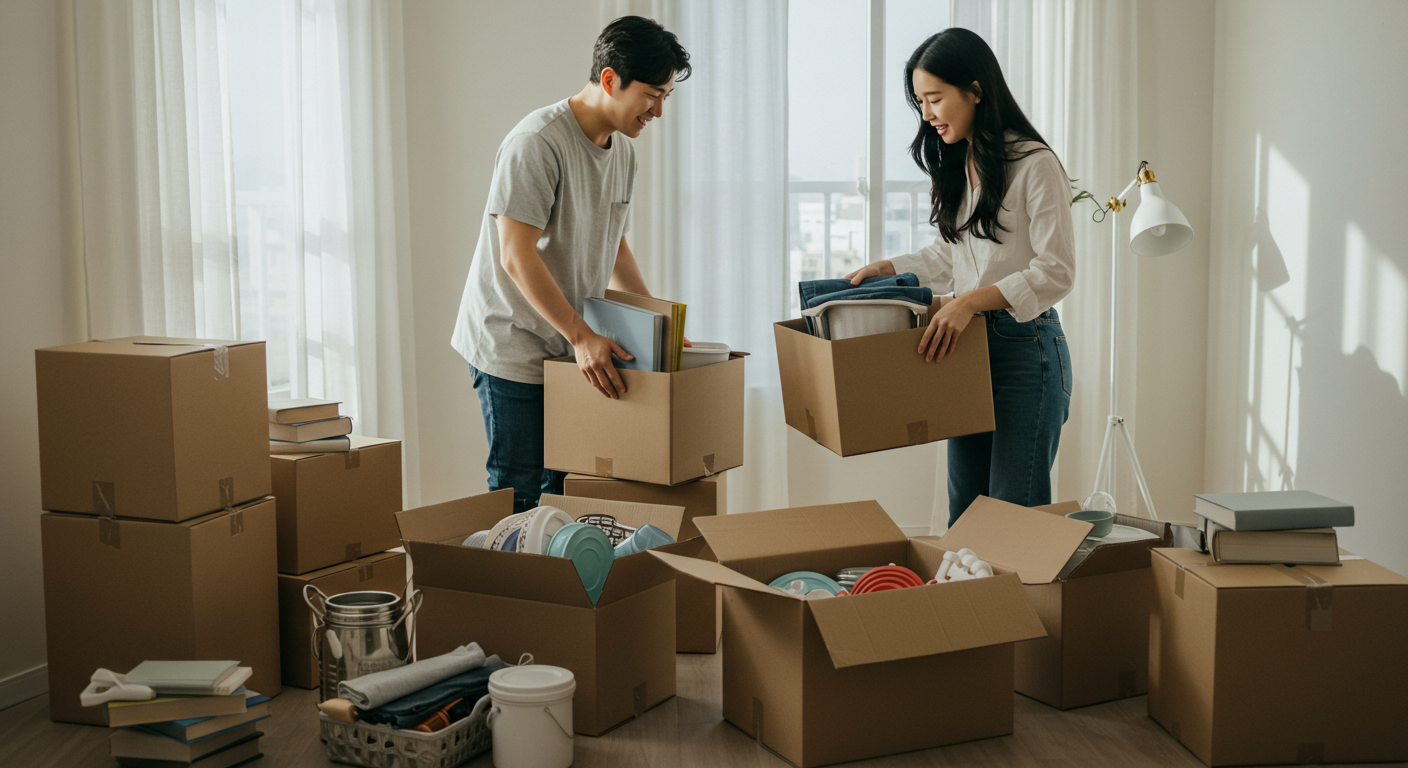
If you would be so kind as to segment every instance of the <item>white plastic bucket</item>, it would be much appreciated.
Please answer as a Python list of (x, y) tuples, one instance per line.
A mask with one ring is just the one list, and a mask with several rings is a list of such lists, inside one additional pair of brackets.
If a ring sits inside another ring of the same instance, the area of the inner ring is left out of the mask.
[(730, 349), (726, 343), (692, 342), (693, 346), (683, 348), (681, 370), (687, 370), (712, 364), (725, 362), (729, 359)]
[(487, 718), (493, 733), (493, 762), (496, 768), (566, 768), (573, 763), (573, 738), (572, 701), (575, 690), (574, 673), (562, 668), (544, 665), (524, 665), (498, 670), (491, 675), (488, 686), (493, 705)]

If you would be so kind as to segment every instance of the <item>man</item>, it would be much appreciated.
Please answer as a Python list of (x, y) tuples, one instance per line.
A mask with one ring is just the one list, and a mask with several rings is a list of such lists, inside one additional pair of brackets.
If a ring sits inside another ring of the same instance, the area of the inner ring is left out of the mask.
[(490, 490), (513, 487), (516, 513), (535, 507), (541, 493), (562, 493), (563, 474), (543, 468), (543, 361), (574, 353), (583, 376), (606, 397), (619, 398), (626, 388), (611, 361), (612, 353), (627, 361), (633, 358), (610, 340), (593, 332), (581, 318), (584, 298), (603, 296), (607, 288), (649, 294), (626, 238), (636, 165), (631, 142), (651, 120), (662, 117), (664, 101), (691, 72), (688, 55), (674, 35), (652, 20), (628, 15), (609, 24), (596, 41), (589, 81), (576, 96), (530, 113), (511, 131), (499, 149), (487, 205), (451, 343), (470, 364), (489, 443), (488, 469)]

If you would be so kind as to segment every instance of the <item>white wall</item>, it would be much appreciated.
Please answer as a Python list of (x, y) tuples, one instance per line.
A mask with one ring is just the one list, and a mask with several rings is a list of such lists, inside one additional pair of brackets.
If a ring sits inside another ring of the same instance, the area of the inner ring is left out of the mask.
[(484, 464), (487, 452), (480, 412), (467, 363), (450, 347), (450, 337), (486, 203), (496, 150), (508, 131), (527, 113), (575, 94), (587, 80), (593, 43), (600, 30), (596, 3), (541, 0), (462, 2), (458, 0), (418, 0), (403, 5), (409, 186), (421, 448), (422, 503), (431, 504), (487, 490)]
[(0, 582), (6, 590), (6, 619), (0, 622), (0, 708), (43, 691), (46, 681), (42, 675), (25, 674), (45, 663), (45, 642), (39, 531), (40, 506), (34, 349), (80, 340), (81, 330), (63, 314), (71, 284), (65, 281), (61, 149), (57, 4), (44, 0), (0, 2), (0, 247), (4, 268), (0, 286), (0, 380), (0, 516)]
[(1408, 4), (1391, 0), (1325, 3), (1311, 0), (1244, 0), (1217, 4), (1210, 307), (1204, 487), (1210, 491), (1294, 488), (1313, 490), (1356, 506), (1356, 526), (1341, 530), (1342, 546), (1408, 574), (1408, 261), (1408, 219), (1403, 210), (1408, 157), (1399, 146), (1408, 117), (1408, 48), (1401, 39), (1408, 28)]

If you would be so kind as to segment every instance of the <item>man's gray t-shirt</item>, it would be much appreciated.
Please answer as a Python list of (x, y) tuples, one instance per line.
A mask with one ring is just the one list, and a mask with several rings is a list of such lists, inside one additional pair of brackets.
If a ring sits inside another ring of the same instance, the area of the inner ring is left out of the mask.
[(498, 150), (489, 196), (451, 344), (471, 365), (487, 374), (521, 383), (543, 384), (543, 360), (572, 354), (570, 344), (528, 302), (501, 264), (501, 249), (496, 216), (502, 215), (544, 231), (536, 250), (573, 309), (581, 314), (585, 298), (605, 295), (621, 239), (628, 227), (630, 202), (636, 168), (633, 147), (623, 134), (613, 134), (609, 148), (598, 147), (586, 137), (566, 100), (530, 113), (508, 135)]

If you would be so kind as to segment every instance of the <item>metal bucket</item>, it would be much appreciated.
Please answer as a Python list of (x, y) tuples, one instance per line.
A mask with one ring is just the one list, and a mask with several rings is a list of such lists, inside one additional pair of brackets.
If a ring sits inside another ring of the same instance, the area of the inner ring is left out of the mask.
[[(311, 648), (320, 668), (320, 702), (338, 697), (338, 682), (405, 665), (413, 661), (414, 625), (409, 620), (416, 612), (423, 598), (419, 590), (403, 595), (380, 591), (354, 591), (328, 597), (313, 584), (305, 585), (303, 596), (315, 616)], [(313, 603), (313, 592), (321, 599), (322, 609)]]

